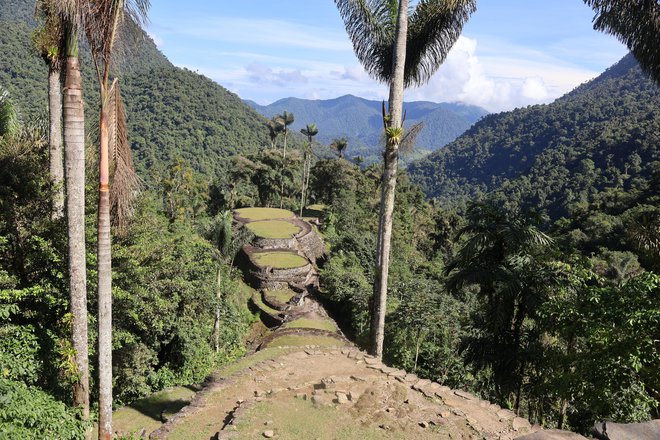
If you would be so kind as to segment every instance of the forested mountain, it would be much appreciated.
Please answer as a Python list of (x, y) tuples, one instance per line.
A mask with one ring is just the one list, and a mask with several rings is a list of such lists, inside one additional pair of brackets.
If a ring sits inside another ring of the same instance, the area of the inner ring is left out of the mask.
[[(218, 174), (222, 163), (216, 159), (240, 152), (253, 152), (269, 143), (263, 118), (236, 96), (208, 78), (186, 69), (174, 67), (156, 47), (152, 40), (141, 31), (137, 36), (124, 39), (122, 60), (114, 70), (121, 79), (128, 115), (129, 135), (139, 171), (146, 177), (147, 170), (153, 166), (164, 167), (173, 159), (180, 156), (189, 161), (195, 170), (210, 175)], [(34, 18), (34, 2), (29, 0), (0, 0), (0, 86), (9, 91), (24, 119), (47, 114), (47, 68), (32, 46), (32, 34), (37, 24)], [(82, 62), (90, 127), (94, 125), (97, 94), (93, 69), (89, 56), (83, 52)]]
[(427, 195), (453, 203), (496, 190), (495, 196), (511, 207), (531, 206), (545, 210), (554, 218), (565, 215), (572, 204), (590, 201), (592, 195), (608, 188), (619, 188), (625, 191), (643, 191), (652, 189), (651, 177), (657, 175), (660, 163), (660, 88), (644, 76), (632, 55), (628, 55), (600, 76), (548, 105), (539, 105), (487, 116), (454, 142), (445, 148), (410, 166), (411, 178), (423, 186)]
[[(324, 100), (311, 100), (295, 98), (286, 98), (275, 102), (267, 106), (262, 106), (250, 101), (245, 101), (264, 116), (271, 117), (285, 110), (293, 112), (297, 118), (292, 127), (297, 131), (308, 123), (314, 123), (319, 127), (318, 141), (328, 144), (335, 138), (346, 137), (349, 143), (347, 154), (352, 157), (359, 156), (374, 160), (379, 157), (382, 146), (381, 140), (382, 130), (381, 102), (369, 100), (351, 95), (346, 95), (334, 99)], [(418, 154), (436, 150), (455, 139), (479, 119), (488, 113), (483, 108), (457, 103), (436, 103), (425, 101), (405, 103), (404, 108), (407, 112), (406, 126), (410, 127), (417, 122), (424, 122), (424, 127), (417, 138), (416, 149)]]

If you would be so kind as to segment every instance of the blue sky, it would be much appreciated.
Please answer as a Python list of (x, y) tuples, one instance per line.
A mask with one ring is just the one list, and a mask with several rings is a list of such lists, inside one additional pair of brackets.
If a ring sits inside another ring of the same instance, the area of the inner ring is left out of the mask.
[[(332, 0), (281, 0), (277, 2), (259, 0), (219, 1), (188, 0), (183, 6), (179, 0), (152, 1), (148, 31), (162, 52), (175, 64), (204, 74), (240, 96), (264, 104), (290, 96), (313, 99), (329, 99), (349, 93), (371, 99), (387, 99), (386, 87), (368, 77), (355, 57), (338, 12)], [(445, 62), (426, 86), (406, 90), (406, 100), (460, 101), (481, 106), (491, 111), (501, 111), (531, 104), (550, 102), (580, 84), (596, 76), (625, 55), (628, 49), (613, 37), (594, 31), (591, 24), (594, 12), (580, 0), (479, 0), (478, 8)]]

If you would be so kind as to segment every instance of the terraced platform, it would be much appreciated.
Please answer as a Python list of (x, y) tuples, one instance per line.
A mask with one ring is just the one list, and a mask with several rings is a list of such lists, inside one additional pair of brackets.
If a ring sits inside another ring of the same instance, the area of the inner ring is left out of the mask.
[[(253, 290), (251, 303), (269, 329), (254, 353), (211, 375), (188, 404), (175, 414), (167, 417), (156, 430), (152, 420), (148, 430), (135, 425), (133, 430), (151, 439), (185, 440), (274, 438), (295, 440), (302, 439), (461, 439), (510, 440), (537, 431), (527, 420), (462, 390), (456, 390), (388, 366), (359, 350), (343, 336), (335, 323), (315, 297), (314, 283), (309, 279), (299, 284), (296, 270), (308, 265), (315, 271), (313, 261), (296, 249), (260, 249), (256, 239), (245, 252), (253, 266), (270, 273), (262, 281), (287, 283), (287, 287), (269, 287)], [(239, 210), (234, 216), (258, 222), (266, 220), (263, 210)], [(296, 221), (279, 210), (269, 213)], [(543, 440), (558, 438), (577, 439), (582, 437), (545, 437), (540, 433)], [(279, 271), (291, 271), (293, 278), (288, 279)]]

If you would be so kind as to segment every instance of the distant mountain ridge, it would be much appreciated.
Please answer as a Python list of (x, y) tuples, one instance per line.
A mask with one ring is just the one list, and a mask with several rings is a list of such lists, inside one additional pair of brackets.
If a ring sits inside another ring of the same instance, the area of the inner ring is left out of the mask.
[(655, 189), (660, 168), (660, 88), (644, 75), (634, 57), (629, 54), (594, 80), (582, 85), (550, 104), (532, 106), (485, 117), (459, 138), (438, 152), (410, 165), (409, 170), (412, 180), (422, 185), (427, 195), (452, 204), (492, 192), (503, 204), (540, 208), (555, 218), (568, 215), (572, 204), (587, 202), (598, 191), (619, 189), (641, 193)]
[[(345, 136), (349, 142), (347, 154), (354, 157), (359, 155), (368, 158), (378, 158), (380, 154), (382, 129), (381, 102), (350, 95), (345, 95), (337, 98), (324, 100), (311, 100), (291, 97), (279, 100), (269, 105), (263, 106), (248, 100), (244, 101), (263, 115), (269, 118), (285, 110), (294, 113), (295, 121), (292, 127), (297, 131), (309, 123), (315, 123), (319, 129), (318, 140), (323, 143), (330, 143), (333, 139)], [(407, 113), (406, 125), (410, 127), (417, 122), (424, 122), (424, 127), (417, 138), (416, 145), (419, 150), (434, 151), (455, 139), (488, 112), (479, 107), (458, 103), (437, 103), (426, 101), (416, 101), (404, 103), (404, 109)]]

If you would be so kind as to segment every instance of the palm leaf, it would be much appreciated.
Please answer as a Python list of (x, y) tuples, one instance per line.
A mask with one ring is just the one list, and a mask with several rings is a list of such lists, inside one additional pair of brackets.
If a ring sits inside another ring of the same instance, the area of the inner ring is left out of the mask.
[(111, 177), (112, 181), (110, 197), (113, 224), (120, 233), (125, 233), (133, 213), (136, 197), (141, 187), (141, 182), (134, 169), (128, 134), (125, 110), (121, 96), (118, 80), (114, 79), (107, 98), (108, 118), (109, 145), (111, 165)]

